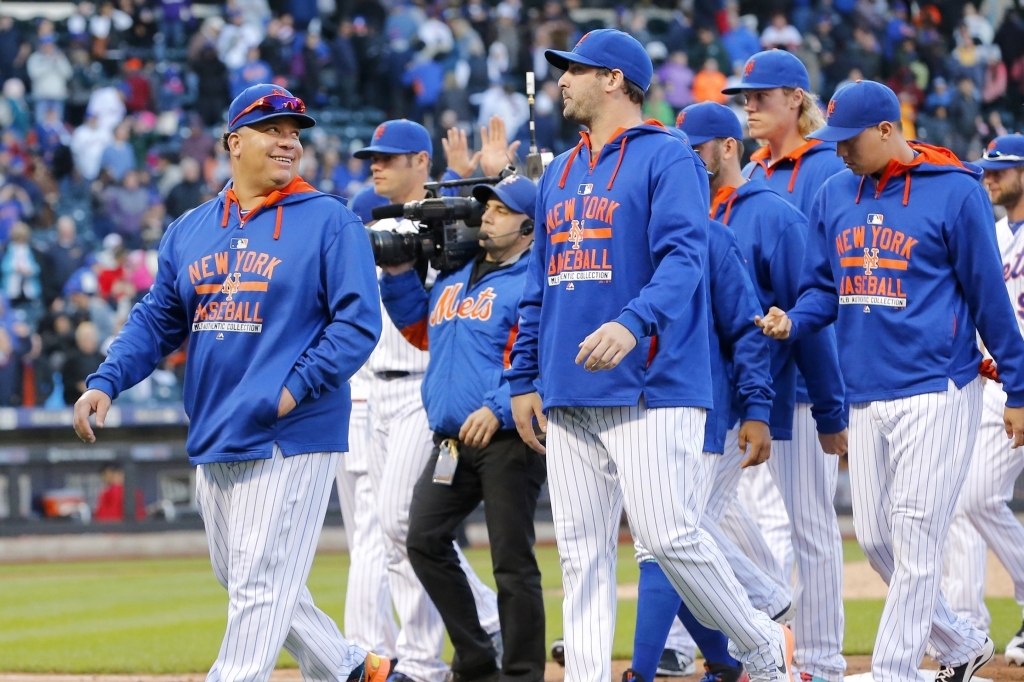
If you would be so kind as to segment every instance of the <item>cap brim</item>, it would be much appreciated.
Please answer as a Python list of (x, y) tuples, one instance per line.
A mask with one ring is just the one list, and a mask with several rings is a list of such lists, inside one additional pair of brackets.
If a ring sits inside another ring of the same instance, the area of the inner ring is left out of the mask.
[(550, 49), (544, 51), (545, 59), (553, 66), (563, 71), (567, 69), (569, 63), (577, 63), (594, 67), (605, 67), (603, 65), (572, 52), (554, 50)]
[(807, 139), (813, 139), (828, 142), (836, 142), (848, 140), (864, 131), (870, 126), (851, 128), (832, 126), (827, 125), (807, 135)]
[(472, 191), (473, 197), (479, 202), (484, 204), (492, 198), (496, 198), (513, 211), (517, 213), (526, 213), (523, 207), (519, 206), (509, 194), (493, 186), (485, 184), (481, 184), (473, 186)]
[(751, 90), (767, 90), (784, 87), (776, 84), (752, 83), (741, 83), (741, 84), (726, 88), (720, 91), (722, 94), (731, 95), (739, 94), (744, 91)]
[(373, 145), (359, 150), (351, 154), (358, 159), (368, 159), (375, 153), (380, 154), (397, 155), (419, 153), (406, 149), (382, 145)]
[(982, 158), (971, 163), (985, 170), (1004, 170), (1020, 166), (1024, 166), (1024, 161), (1002, 161), (995, 159), (986, 159)]
[(315, 126), (317, 121), (307, 114), (301, 114), (290, 112), (275, 112), (258, 118), (240, 123), (230, 129), (231, 133), (241, 127), (250, 126), (257, 123), (276, 118), (290, 117), (296, 120), (300, 128), (307, 129)]
[(695, 147), (717, 138), (714, 136), (703, 136), (686, 133), (690, 144), (693, 147)]

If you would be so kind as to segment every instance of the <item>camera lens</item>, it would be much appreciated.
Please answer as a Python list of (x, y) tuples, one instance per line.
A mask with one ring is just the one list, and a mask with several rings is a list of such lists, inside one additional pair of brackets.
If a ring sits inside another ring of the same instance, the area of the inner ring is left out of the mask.
[(397, 265), (418, 259), (422, 251), (422, 242), (420, 236), (416, 234), (405, 234), (389, 231), (378, 231), (367, 228), (366, 231), (370, 241), (375, 263), (380, 266), (389, 265)]

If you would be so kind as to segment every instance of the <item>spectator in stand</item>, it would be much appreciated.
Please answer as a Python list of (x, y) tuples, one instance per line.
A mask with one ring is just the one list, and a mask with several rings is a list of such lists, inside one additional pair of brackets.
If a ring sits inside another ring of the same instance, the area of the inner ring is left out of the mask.
[(711, 101), (723, 104), (728, 101), (728, 97), (720, 92), (726, 87), (727, 78), (719, 69), (718, 61), (713, 58), (709, 58), (704, 62), (702, 70), (695, 76), (693, 91), (694, 99), (696, 103)]
[(189, 127), (181, 133), (183, 138), (181, 145), (180, 153), (182, 157), (193, 158), (201, 164), (212, 156), (216, 140), (205, 130), (201, 117), (192, 113), (189, 117)]
[(107, 172), (114, 181), (120, 182), (128, 171), (136, 169), (136, 161), (135, 150), (129, 141), (132, 122), (126, 119), (114, 129), (113, 139), (103, 152), (100, 161), (100, 169)]
[(104, 340), (112, 336), (114, 332), (114, 320), (112, 308), (102, 299), (98, 295), (98, 278), (95, 271), (96, 265), (82, 267), (71, 276), (64, 286), (63, 291), (63, 305), (60, 311), (71, 319), (89, 320), (96, 326), (99, 338)]
[(652, 83), (648, 89), (642, 109), (643, 115), (645, 119), (654, 119), (669, 127), (673, 126), (675, 122), (676, 114), (671, 105), (666, 101), (664, 90), (660, 84), (656, 83)]
[(697, 28), (697, 40), (688, 52), (688, 63), (694, 65), (704, 65), (708, 59), (716, 59), (718, 66), (718, 71), (724, 74), (732, 73), (732, 63), (729, 55), (723, 44), (717, 37), (712, 28), (705, 26)]
[(657, 74), (664, 87), (665, 99), (672, 107), (678, 111), (693, 103), (693, 96), (692, 91), (694, 75), (688, 64), (688, 57), (684, 51), (676, 51), (671, 53), (668, 60), (658, 69)]
[(969, 148), (977, 133), (977, 127), (981, 120), (980, 95), (973, 79), (964, 75), (959, 81), (957, 89), (953, 94), (949, 108), (949, 116), (953, 131), (951, 149), (958, 157), (966, 159)]
[(339, 26), (336, 34), (330, 43), (331, 61), (336, 80), (335, 91), (345, 106), (354, 106), (357, 102), (357, 89), (359, 77), (359, 65), (357, 56), (352, 43), (353, 27), (352, 23), (344, 20)]
[(125, 117), (127, 110), (125, 104), (125, 94), (120, 88), (112, 86), (104, 86), (94, 90), (90, 96), (86, 111), (86, 116), (93, 115), (97, 117), (100, 128), (111, 134), (116, 127)]
[(529, 104), (526, 96), (518, 91), (516, 82), (510, 77), (506, 77), (502, 83), (495, 83), (476, 100), (479, 106), (478, 127), (482, 128), (487, 126), (493, 116), (497, 116), (503, 120), (508, 134), (508, 139), (514, 139), (517, 135), (520, 128), (529, 121)]
[(1005, 98), (1008, 82), (1007, 70), (1002, 58), (1001, 50), (998, 45), (991, 45), (986, 48), (987, 56), (987, 63), (983, 79), (982, 100), (987, 109), (1001, 105)]
[(251, 47), (257, 47), (263, 39), (261, 31), (256, 25), (244, 23), (244, 18), (241, 12), (237, 10), (229, 10), (227, 16), (227, 22), (219, 33), (217, 40), (217, 54), (219, 59), (228, 70), (232, 71), (241, 67), (244, 63)]
[(17, 184), (9, 183), (0, 187), (0, 251), (8, 243), (11, 229), (18, 223), (32, 216), (34, 209), (31, 199), (26, 191)]
[(958, 29), (957, 34), (959, 38), (958, 44), (947, 61), (947, 70), (954, 79), (958, 81), (963, 78), (970, 78), (978, 89), (982, 88), (986, 63), (985, 56), (978, 47), (976, 40), (970, 34), (967, 26), (962, 24)]
[(45, 112), (44, 118), (40, 121), (38, 119), (34, 130), (37, 142), (37, 149), (41, 154), (44, 162), (48, 165), (53, 165), (54, 154), (59, 147), (69, 145), (71, 140), (71, 133), (68, 125), (62, 121), (57, 110), (50, 109)]
[(185, 44), (186, 30), (192, 19), (191, 0), (160, 0), (161, 9), (159, 22), (160, 30), (164, 37), (165, 43), (168, 47), (177, 48)]
[(144, 111), (150, 111), (154, 110), (152, 87), (149, 76), (144, 70), (144, 63), (139, 58), (130, 58), (124, 65), (124, 72), (123, 87), (125, 95), (125, 106), (127, 113), (132, 114)]
[(425, 114), (433, 111), (444, 86), (445, 69), (435, 58), (422, 59), (418, 58), (410, 63), (402, 79), (402, 84), (411, 87), (415, 97), (415, 106), (411, 118), (421, 123)]
[(894, 58), (897, 45), (908, 39), (912, 40), (915, 36), (915, 30), (907, 21), (907, 5), (901, 0), (892, 4), (892, 13), (885, 30), (885, 38), (883, 46), (883, 52), (885, 59), (890, 60)]
[(54, 269), (54, 276), (62, 288), (72, 275), (83, 266), (86, 258), (86, 246), (78, 236), (75, 220), (70, 215), (63, 215), (57, 220), (54, 238), (49, 247), (50, 258)]
[(963, 23), (967, 30), (970, 37), (975, 40), (978, 44), (986, 46), (992, 44), (995, 34), (992, 26), (988, 19), (980, 14), (973, 3), (968, 2), (963, 7)]
[(779, 12), (773, 15), (770, 23), (761, 34), (760, 42), (763, 49), (783, 49), (791, 52), (801, 45), (802, 37), (798, 29), (790, 24), (785, 13)]
[(246, 61), (243, 65), (233, 71), (231, 75), (231, 94), (234, 98), (243, 90), (253, 85), (272, 82), (274, 75), (268, 63), (262, 60), (259, 47), (253, 47), (249, 49)]
[(15, 64), (21, 49), (21, 37), (12, 16), (2, 15), (0, 19), (0, 82), (4, 82), (15, 75)]
[(150, 205), (150, 195), (146, 188), (140, 186), (138, 173), (132, 169), (124, 174), (121, 185), (112, 185), (104, 191), (103, 198), (107, 214), (111, 221), (114, 231), (122, 237), (126, 245), (133, 248), (141, 246), (141, 230), (143, 217)]
[(66, 56), (56, 45), (56, 38), (52, 35), (47, 35), (40, 38), (39, 47), (27, 60), (26, 67), (32, 83), (32, 90), (35, 109), (35, 117), (37, 121), (45, 120), (47, 111), (55, 110), (62, 121), (64, 114), (64, 106), (68, 93), (68, 81), (72, 75), (72, 67)]
[(42, 314), (42, 301), (41, 268), (36, 251), (30, 244), (30, 228), (23, 222), (18, 222), (11, 228), (7, 247), (0, 264), (0, 288), (13, 308), (22, 311), (33, 325)]
[[(727, 52), (732, 65), (745, 63), (749, 57), (762, 50), (757, 33), (747, 25), (739, 14), (737, 5), (731, 3), (727, 8), (726, 18), (728, 29), (721, 37), (721, 41)], [(756, 28), (756, 18), (754, 24)]]
[(100, 172), (102, 155), (113, 139), (109, 131), (101, 127), (98, 117), (87, 113), (85, 123), (77, 128), (72, 134), (71, 147), (75, 165), (85, 179), (90, 180), (96, 179)]
[(229, 79), (227, 67), (218, 59), (216, 50), (212, 47), (205, 47), (201, 51), (197, 60), (192, 63), (192, 67), (198, 77), (198, 90), (197, 109), (203, 121), (206, 126), (213, 126), (223, 122), (224, 112), (229, 102)]
[(75, 331), (75, 348), (68, 356), (63, 366), (62, 375), (64, 390), (64, 401), (66, 405), (73, 405), (85, 390), (85, 379), (97, 370), (105, 358), (99, 351), (100, 340), (96, 326), (91, 322), (85, 321), (79, 324)]
[[(284, 76), (289, 72), (290, 68), (289, 60), (285, 58), (283, 45), (280, 36), (283, 24), (279, 18), (272, 18), (266, 26), (264, 39), (258, 46), (260, 57), (269, 67), (273, 76)], [(274, 77), (271, 77), (262, 82), (272, 82)]]
[(932, 84), (932, 91), (926, 96), (925, 105), (926, 112), (933, 113), (937, 107), (944, 107), (948, 109), (952, 101), (952, 94), (949, 90), (945, 79), (937, 75)]
[(25, 85), (19, 78), (10, 78), (4, 82), (2, 97), (0, 97), (0, 125), (17, 133), (20, 137), (24, 137), (31, 128), (31, 118), (29, 108), (25, 99)]
[(182, 181), (170, 190), (166, 199), (165, 204), (168, 217), (172, 220), (176, 219), (188, 211), (202, 203), (207, 190), (206, 186), (201, 177), (201, 166), (194, 158), (184, 157), (180, 164), (183, 177)]
[(124, 35), (131, 27), (133, 23), (131, 16), (120, 10), (115, 8), (114, 3), (107, 0), (100, 5), (99, 13), (92, 16), (89, 21), (89, 31), (92, 37), (92, 55), (98, 59), (106, 59), (108, 50), (119, 49), (124, 41)]
[(292, 77), (300, 83), (296, 89), (296, 95), (303, 99), (309, 105), (322, 105), (326, 103), (325, 83), (328, 77), (327, 73), (331, 68), (331, 53), (328, 47), (322, 40), (319, 32), (310, 31), (306, 34), (302, 49), (294, 54), (292, 60)]
[[(105, 487), (98, 497), (96, 509), (93, 514), (93, 519), (99, 522), (122, 522), (124, 518), (124, 470), (114, 464), (106, 464), (101, 471)], [(140, 489), (135, 489), (135, 508), (136, 520), (144, 520), (146, 516), (143, 494)], [(74, 405), (71, 401), (68, 405)]]

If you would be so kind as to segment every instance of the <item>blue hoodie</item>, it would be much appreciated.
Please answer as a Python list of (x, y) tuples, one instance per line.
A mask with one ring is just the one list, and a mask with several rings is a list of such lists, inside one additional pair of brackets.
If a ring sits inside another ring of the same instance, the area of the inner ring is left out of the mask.
[(439, 275), (429, 295), (414, 270), (397, 276), (383, 275), (380, 282), (382, 299), (389, 316), (410, 343), (418, 348), (431, 351), (430, 361), (422, 384), (422, 397), (432, 431), (451, 437), (457, 436), (467, 417), (482, 406), (488, 407), (500, 421), (502, 429), (515, 429), (508, 383), (502, 380), (502, 373), (507, 366), (510, 351), (518, 333), (517, 308), (524, 286), (530, 254), (526, 251), (519, 259), (503, 268), (489, 272), (470, 287), (470, 282), (475, 260), (459, 270)]
[[(766, 311), (773, 305), (786, 310), (796, 302), (808, 230), (806, 218), (792, 205), (766, 186), (763, 181), (747, 181), (737, 189), (721, 188), (712, 205), (712, 216), (728, 225), (735, 233), (762, 310)], [(836, 433), (846, 428), (845, 407), (845, 388), (840, 371), (834, 330), (829, 328), (796, 343), (771, 343), (773, 387), (775, 394), (770, 424), (773, 439), (785, 440), (792, 439), (793, 416), (797, 393), (796, 371), (799, 366), (810, 379), (808, 387), (812, 400), (812, 412), (820, 433)], [(739, 416), (739, 405), (733, 415)]]
[[(557, 157), (547, 168), (539, 183), (536, 215), (537, 235), (520, 309), (519, 335), (512, 349), (511, 368), (506, 373), (513, 396), (534, 391), (533, 379), (543, 377), (545, 409), (555, 406), (636, 406), (642, 395), (648, 407), (712, 407), (705, 267), (708, 249), (707, 179), (691, 148), (655, 121), (617, 132), (592, 161), (587, 134), (574, 149)], [(637, 345), (615, 369), (591, 373), (573, 362), (585, 337), (609, 321), (621, 322), (638, 340)]]
[(804, 264), (800, 298), (789, 313), (793, 322), (792, 339), (835, 322), (842, 368), (851, 404), (884, 400), (947, 390), (949, 379), (961, 388), (976, 377), (981, 356), (976, 331), (996, 361), (1009, 407), (1024, 407), (1024, 345), (1005, 286), (989, 200), (980, 182), (982, 172), (971, 164), (962, 164), (949, 150), (911, 142), (917, 157), (907, 166), (892, 159), (877, 183), (846, 170), (825, 182), (810, 215), (811, 234)]
[[(815, 196), (823, 183), (831, 176), (846, 169), (845, 164), (836, 154), (836, 143), (809, 139), (805, 144), (770, 165), (770, 150), (767, 145), (751, 153), (751, 163), (743, 170), (748, 179), (762, 180), (773, 190), (793, 205), (805, 216), (809, 215)], [(796, 403), (812, 403), (802, 369), (796, 372)]]
[(715, 407), (707, 413), (703, 451), (722, 454), (727, 431), (735, 420), (729, 417), (734, 394), (740, 409), (739, 416), (743, 421), (754, 420), (769, 423), (773, 397), (769, 340), (752, 321), (760, 312), (760, 307), (735, 235), (726, 225), (712, 219), (709, 223), (709, 322), (711, 365)]
[[(226, 188), (217, 197), (178, 218), (167, 230), (159, 248), (159, 267), (154, 287), (133, 310), (98, 371), (87, 379), (87, 387), (105, 392), (112, 398), (150, 375), (162, 358), (189, 339), (183, 404), (191, 422), (186, 447), (193, 464), (270, 458), (276, 442), (284, 455), (348, 450), (349, 379), (366, 360), (378, 340), (382, 325), (372, 253), (363, 226), (338, 198), (318, 192), (297, 177), (284, 189), (273, 193), (242, 218), (233, 191)], [(288, 388), (298, 405), (280, 420), (276, 413), (282, 389)]]

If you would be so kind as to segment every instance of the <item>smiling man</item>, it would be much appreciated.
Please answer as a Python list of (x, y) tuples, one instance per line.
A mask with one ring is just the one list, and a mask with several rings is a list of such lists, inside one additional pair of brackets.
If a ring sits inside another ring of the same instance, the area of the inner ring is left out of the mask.
[(283, 645), (297, 660), (304, 678), (384, 682), (391, 662), (346, 641), (332, 620), (315, 606), (306, 585), (340, 456), (348, 449), (349, 379), (368, 357), (380, 334), (381, 322), (372, 254), (361, 222), (337, 198), (317, 192), (297, 175), (302, 153), (300, 130), (315, 125), (301, 100), (272, 85), (256, 85), (242, 92), (231, 104), (224, 144), (230, 155), (234, 181), (216, 197), (172, 222), (160, 244), (158, 278), (148, 294), (132, 311), (99, 370), (86, 380), (87, 390), (75, 405), (74, 429), (86, 443), (97, 440), (88, 418), (94, 413), (100, 428), (114, 398), (152, 373), (162, 357), (189, 341), (183, 404), (191, 421), (187, 445), (190, 462), (197, 466), (197, 502), (204, 521), (215, 575), (229, 593), (227, 632), (207, 680), (269, 680)]

